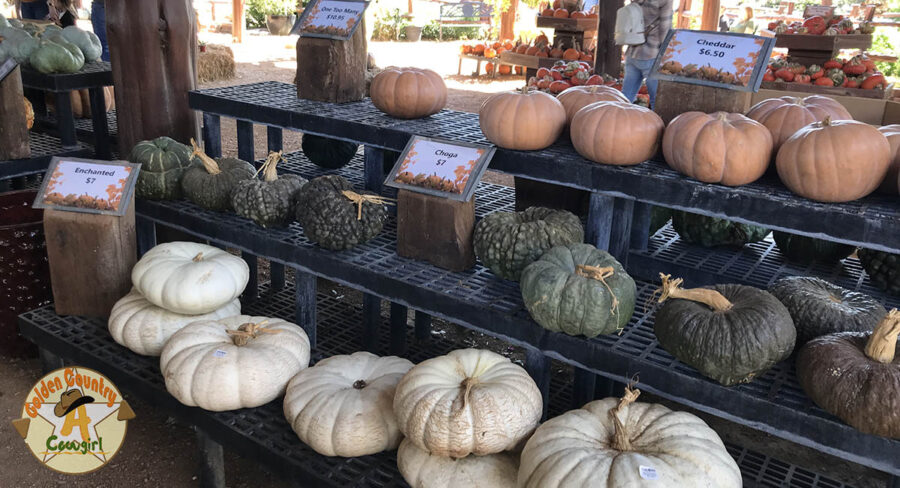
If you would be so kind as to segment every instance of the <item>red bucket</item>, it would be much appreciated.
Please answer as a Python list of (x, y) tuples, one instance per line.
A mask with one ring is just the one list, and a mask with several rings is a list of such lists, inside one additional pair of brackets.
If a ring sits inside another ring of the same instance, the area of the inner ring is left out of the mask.
[(35, 190), (24, 190), (0, 194), (0, 354), (7, 356), (24, 357), (36, 355), (36, 347), (18, 333), (17, 315), (47, 304), (52, 300), (47, 253), (42, 221), (44, 211), (30, 207), (36, 198)]

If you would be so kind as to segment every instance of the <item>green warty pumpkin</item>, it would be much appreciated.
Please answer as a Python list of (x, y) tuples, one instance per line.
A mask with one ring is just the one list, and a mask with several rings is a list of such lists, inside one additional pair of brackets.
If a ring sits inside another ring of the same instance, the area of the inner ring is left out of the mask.
[(302, 148), (303, 152), (310, 161), (320, 167), (330, 169), (338, 169), (347, 165), (357, 153), (359, 145), (355, 143), (309, 134), (304, 134), (302, 140)]
[[(311, 241), (329, 250), (343, 250), (352, 248), (368, 241), (380, 233), (387, 218), (387, 212), (380, 197), (369, 192), (356, 192), (348, 181), (338, 175), (326, 175), (312, 180), (301, 188), (295, 195), (296, 218), (303, 226), (304, 235)], [(360, 203), (354, 202), (344, 193), (345, 191), (366, 198)]]
[(205, 154), (192, 138), (192, 167), (185, 171), (181, 181), (181, 185), (184, 196), (195, 204), (207, 209), (217, 211), (226, 211), (231, 210), (231, 193), (238, 182), (253, 178), (255, 174), (255, 168), (249, 163), (242, 160), (230, 158), (219, 158), (214, 160)]
[(133, 147), (129, 160), (134, 163), (142, 164), (135, 189), (138, 198), (156, 200), (173, 200), (182, 198), (181, 179), (184, 173), (191, 165), (191, 148), (168, 137), (163, 136), (152, 140), (140, 142)]
[(684, 241), (691, 243), (695, 243), (705, 247), (726, 246), (742, 246), (749, 243), (753, 243), (763, 240), (770, 230), (761, 227), (729, 221), (725, 219), (711, 217), (679, 211), (675, 211), (672, 218), (673, 226), (675, 230)]
[(538, 259), (547, 251), (555, 246), (579, 243), (584, 241), (584, 232), (580, 219), (570, 212), (539, 207), (531, 207), (522, 212), (495, 212), (481, 219), (475, 227), (473, 240), (476, 255), (483, 264), (499, 277), (517, 282), (525, 267)]
[(251, 219), (263, 228), (276, 227), (286, 227), (293, 219), (293, 196), (308, 180), (296, 175), (277, 175), (277, 163), (283, 160), (281, 152), (272, 152), (261, 169), (263, 179), (259, 180), (255, 178), (238, 182), (232, 193), (232, 205), (238, 215)]
[(872, 282), (879, 288), (884, 290), (893, 295), (900, 295), (900, 254), (893, 254), (881, 251), (866, 249), (859, 249), (858, 256), (862, 265)]
[(774, 240), (779, 250), (787, 260), (805, 265), (815, 262), (833, 263), (841, 260), (851, 255), (857, 249), (853, 246), (779, 231), (773, 231)]
[(541, 258), (527, 266), (521, 276), (521, 288), (524, 304), (535, 321), (546, 329), (571, 335), (583, 335), (589, 338), (623, 329), (633, 314), (635, 305), (636, 285), (619, 262), (608, 253), (588, 244), (579, 243), (563, 246), (557, 246), (546, 252)]

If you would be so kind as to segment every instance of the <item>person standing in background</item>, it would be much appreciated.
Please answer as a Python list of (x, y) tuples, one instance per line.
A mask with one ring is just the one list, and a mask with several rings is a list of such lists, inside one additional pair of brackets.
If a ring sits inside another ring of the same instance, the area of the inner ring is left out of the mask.
[[(623, 92), (626, 98), (633, 103), (643, 82), (648, 77), (662, 42), (672, 27), (673, 7), (673, 0), (632, 0), (641, 6), (645, 29), (645, 43), (638, 45), (628, 45), (625, 57), (625, 75), (623, 85)], [(647, 80), (647, 87), (649, 95), (651, 109), (655, 103), (657, 80)]]
[(756, 26), (753, 20), (754, 15), (753, 8), (749, 6), (744, 6), (745, 11), (744, 16), (740, 21), (735, 23), (729, 30), (730, 32), (739, 33), (754, 34), (756, 31)]
[(94, 32), (99, 38), (102, 48), (102, 53), (101, 57), (102, 61), (109, 62), (110, 60), (110, 56), (107, 39), (105, 15), (105, 4), (103, 0), (94, 0), (91, 5), (91, 20)]
[(77, 17), (76, 7), (73, 2), (73, 0), (50, 0), (50, 4), (51, 10), (49, 18), (62, 28), (76, 25)]
[(46, 0), (15, 0), (15, 10), (19, 19), (44, 20), (49, 16), (49, 7)]

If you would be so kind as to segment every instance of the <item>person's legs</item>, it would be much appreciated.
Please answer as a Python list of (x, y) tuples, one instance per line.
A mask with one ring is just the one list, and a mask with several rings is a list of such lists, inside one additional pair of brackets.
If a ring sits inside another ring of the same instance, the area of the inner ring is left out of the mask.
[(650, 107), (652, 108), (655, 102), (658, 80), (650, 78), (651, 71), (655, 60), (653, 58), (648, 60), (636, 60), (636, 67), (640, 69), (641, 75), (646, 81), (649, 97)]
[(642, 61), (626, 56), (625, 61), (625, 74), (622, 91), (625, 96), (630, 102), (634, 101), (642, 83), (643, 79), (643, 74), (637, 63)]
[(106, 62), (110, 62), (110, 56), (107, 38), (105, 16), (105, 5), (103, 1), (95, 1), (92, 2), (91, 9), (91, 21), (94, 32), (99, 39), (102, 47), (102, 54), (101, 59)]
[(46, 18), (49, 14), (49, 8), (46, 2), (38, 0), (34, 2), (22, 2), (21, 7), (22, 15), (23, 19), (42, 20)]

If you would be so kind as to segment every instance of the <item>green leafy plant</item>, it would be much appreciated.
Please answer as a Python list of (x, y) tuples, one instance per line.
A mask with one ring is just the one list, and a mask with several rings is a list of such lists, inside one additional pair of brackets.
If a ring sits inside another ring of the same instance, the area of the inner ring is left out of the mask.
[[(876, 53), (893, 54), (900, 52), (900, 31), (894, 28), (886, 28), (878, 27), (873, 40), (871, 51)], [(882, 62), (876, 62), (877, 68), (886, 76), (896, 77), (900, 76), (900, 61), (892, 63)]]
[[(454, 27), (445, 25), (443, 29), (443, 40), (471, 40), (485, 38), (484, 34), (485, 30), (481, 27)], [(433, 20), (423, 27), (422, 39), (437, 40), (440, 36), (440, 25), (438, 20)]]
[(296, 13), (298, 5), (297, 0), (247, 0), (245, 5), (246, 11), (247, 27), (252, 28), (266, 27), (266, 15), (291, 15)]
[(384, 41), (393, 40), (400, 40), (405, 38), (405, 27), (411, 25), (407, 14), (401, 12), (398, 8), (393, 9), (382, 9), (376, 14), (373, 29), (372, 39)]

